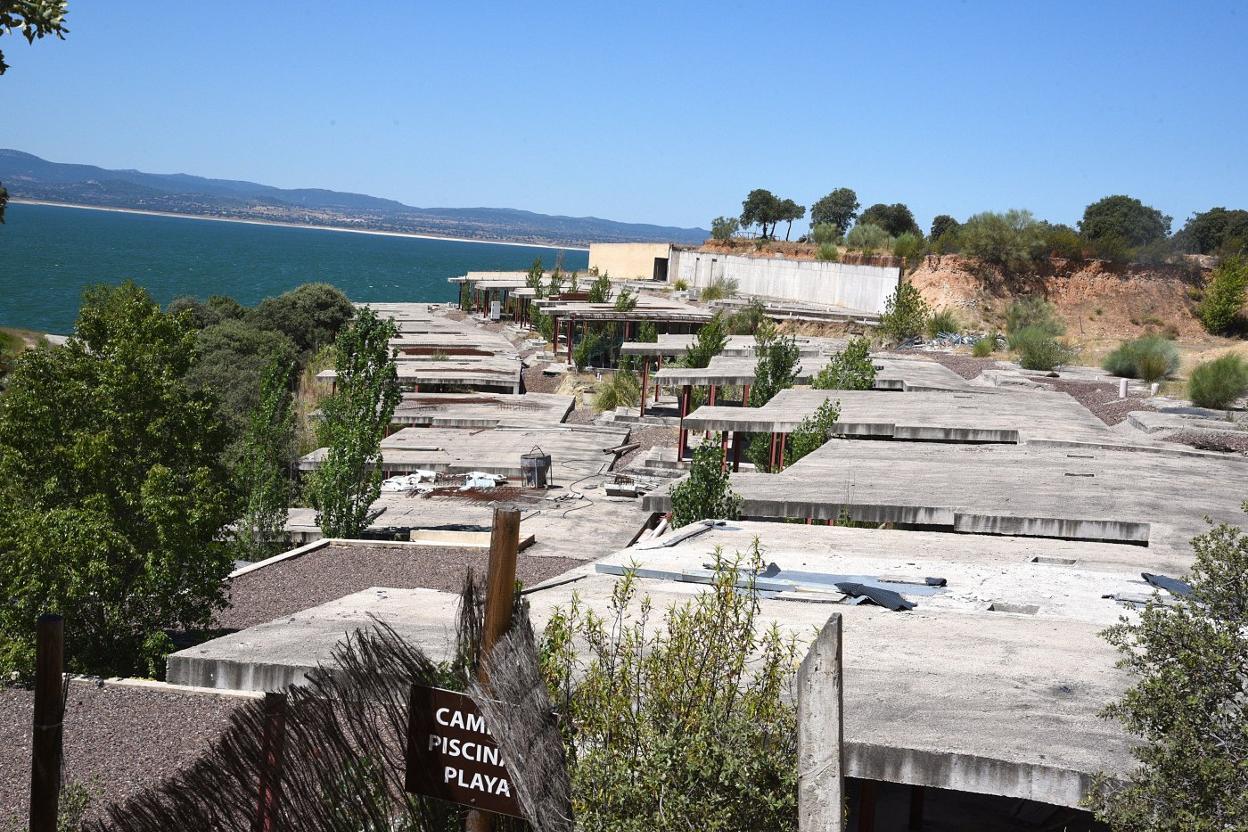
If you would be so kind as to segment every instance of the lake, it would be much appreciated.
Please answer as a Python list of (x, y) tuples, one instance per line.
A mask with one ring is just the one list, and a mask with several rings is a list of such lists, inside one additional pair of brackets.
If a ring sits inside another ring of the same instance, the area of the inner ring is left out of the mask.
[[(180, 295), (229, 295), (247, 306), (307, 282), (322, 281), (334, 284), (354, 301), (453, 301), (457, 294), (446, 278), (478, 270), (527, 270), (536, 256), (549, 268), (559, 252), (548, 248), (363, 234), (284, 226), (273, 226), (62, 207), (10, 203), (0, 233), (0, 325), (64, 334), (72, 332), (82, 290), (89, 285), (133, 279), (163, 305)], [(583, 249), (563, 252), (565, 269), (586, 269), (589, 255)]]

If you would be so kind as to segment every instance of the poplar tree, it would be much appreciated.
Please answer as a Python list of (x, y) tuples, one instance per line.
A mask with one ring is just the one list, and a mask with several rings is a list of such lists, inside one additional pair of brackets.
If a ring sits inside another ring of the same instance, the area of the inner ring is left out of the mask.
[(291, 500), (291, 489), (287, 472), (293, 455), (295, 426), (290, 387), (290, 366), (276, 360), (267, 368), (261, 384), (259, 403), (251, 414), (243, 440), (236, 476), (246, 500), (244, 511), (235, 528), (235, 542), (240, 559), (259, 560), (276, 553), (285, 540), (284, 529)]
[(393, 321), (380, 319), (374, 311), (366, 307), (358, 313), (352, 325), (340, 334), (335, 344), (337, 378), (336, 391), (323, 405), (319, 436), (327, 452), (320, 466), (309, 478), (308, 495), (318, 514), (318, 523), (326, 537), (354, 538), (361, 535), (370, 521), (370, 506), (379, 496), (382, 476), (380, 444), (401, 396), (390, 340), (398, 334)]

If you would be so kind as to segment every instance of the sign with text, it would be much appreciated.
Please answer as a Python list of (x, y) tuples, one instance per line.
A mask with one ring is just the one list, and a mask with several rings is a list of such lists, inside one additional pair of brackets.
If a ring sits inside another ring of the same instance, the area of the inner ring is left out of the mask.
[(504, 760), (475, 704), (464, 694), (431, 687), (415, 685), (411, 688), (405, 785), (407, 791), (464, 805), (477, 809), (519, 817), (523, 816)]

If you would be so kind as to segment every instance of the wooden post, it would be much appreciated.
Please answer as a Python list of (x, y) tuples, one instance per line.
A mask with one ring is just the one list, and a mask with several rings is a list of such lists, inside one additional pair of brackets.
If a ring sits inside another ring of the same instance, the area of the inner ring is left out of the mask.
[(64, 655), (63, 650), (63, 618), (55, 614), (42, 614), (37, 621), (36, 648), (36, 667), (33, 718), (32, 762), (29, 823), (29, 832), (56, 832), (58, 821), (64, 707), (63, 682)]
[[(484, 656), (510, 628), (514, 591), (519, 538), (520, 514), (518, 510), (496, 508), (494, 512), (489, 555), (483, 630), (480, 651)], [(488, 813), (472, 809), (465, 817), (465, 829), (469, 832), (490, 832), (494, 827), (493, 817)], [(488, 678), (482, 670), (478, 677), (488, 686)]]
[(279, 801), (283, 766), (284, 737), (287, 708), (287, 694), (280, 692), (266, 692), (263, 701), (264, 718), (261, 753), (261, 768), (258, 792), (257, 812), (252, 827), (253, 832), (274, 832), (277, 828), (280, 815)]

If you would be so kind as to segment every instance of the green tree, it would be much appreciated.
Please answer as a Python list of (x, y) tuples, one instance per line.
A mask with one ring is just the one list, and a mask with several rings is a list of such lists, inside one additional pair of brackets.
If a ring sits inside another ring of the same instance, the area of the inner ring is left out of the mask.
[(880, 226), (890, 237), (896, 237), (908, 232), (912, 233), (921, 238), (923, 234), (909, 208), (904, 203), (896, 203), (889, 205), (877, 203), (864, 210), (859, 216), (857, 220), (859, 224), (872, 224)]
[(537, 290), (540, 298), (540, 293), (544, 272), (541, 258), (535, 258), (528, 271), (526, 277), (526, 286)]
[(835, 436), (834, 428), (839, 418), (839, 402), (824, 400), (814, 412), (804, 418), (788, 437), (784, 452), (784, 466), (788, 467), (824, 445), (827, 441)]
[[(195, 334), (194, 359), (185, 379), (192, 389), (210, 392), (218, 402), (219, 412), (234, 439), (228, 449), (227, 462), (236, 458), (238, 447), (237, 442), (245, 430), (250, 416), (259, 403), (262, 381), (269, 366), (275, 363), (291, 369), (298, 359), (298, 350), (288, 337), (277, 331), (259, 329), (242, 320), (234, 319), (211, 325)], [(189, 311), (178, 312), (190, 321)]]
[(1245, 301), (1245, 295), (1248, 290), (1248, 261), (1240, 258), (1231, 258), (1222, 262), (1214, 271), (1207, 285), (1196, 313), (1207, 330), (1212, 334), (1223, 335), (1234, 332), (1242, 323), (1241, 311)]
[(251, 415), (241, 445), (240, 459), (236, 469), (236, 480), (245, 500), (242, 516), (235, 525), (234, 539), (238, 557), (245, 560), (260, 560), (277, 552), (286, 539), (284, 529), (291, 500), (291, 485), (288, 473), (294, 456), (295, 425), (290, 386), (291, 366), (274, 360), (268, 367), (262, 381), (258, 403)]
[(720, 216), (711, 221), (711, 235), (714, 240), (719, 241), (726, 241), (732, 238), (739, 230), (740, 224), (737, 218)]
[(1044, 254), (1044, 228), (1029, 211), (1012, 209), (1003, 213), (985, 212), (973, 216), (959, 229), (958, 238), (962, 252), (986, 264), (997, 267), (1007, 274), (1017, 274), (1031, 267), (1036, 259)]
[(1248, 697), (1245, 686), (1248, 675), (1248, 536), (1240, 529), (1223, 523), (1194, 539), (1195, 561), (1186, 579), (1192, 593), (1151, 600), (1135, 621), (1124, 618), (1103, 636), (1120, 652), (1119, 665), (1133, 676), (1136, 683), (1105, 712), (1139, 740), (1132, 751), (1140, 763), (1121, 788), (1099, 781), (1090, 801), (1098, 818), (1114, 828), (1142, 832), (1208, 832), (1248, 829)]
[[(62, 40), (69, 30), (65, 27), (64, 22), (67, 12), (67, 0), (0, 0), (0, 37), (17, 31), (30, 43), (50, 35)], [(4, 58), (3, 52), (0, 52), (0, 75), (4, 74), (9, 67)], [(0, 209), (0, 220), (4, 212)]]
[(836, 228), (838, 238), (845, 234), (856, 217), (860, 204), (853, 189), (841, 187), (834, 190), (812, 205), (810, 213), (812, 226), (827, 224)]
[(929, 308), (916, 287), (908, 281), (902, 280), (892, 295), (886, 301), (885, 310), (881, 318), (880, 333), (896, 342), (900, 342), (923, 333), (930, 312)]
[(604, 304), (609, 301), (611, 292), (611, 282), (607, 273), (605, 272), (595, 277), (588, 290), (588, 302)]
[(1194, 214), (1176, 235), (1176, 242), (1181, 250), (1191, 253), (1233, 255), (1248, 253), (1248, 210), (1229, 210), (1223, 207), (1214, 207), (1205, 212)]
[[(740, 216), (740, 226), (747, 228), (758, 224), (761, 228), (761, 237), (766, 238), (774, 235), (774, 226), (782, 217), (781, 200), (768, 190), (764, 189), (754, 189), (747, 196), (742, 205), (742, 212)], [(769, 227), (773, 229), (769, 235)]]
[(27, 351), (17, 363), (0, 403), (0, 598), (0, 668), (29, 672), (33, 662), (34, 621), (41, 612), (58, 612), (66, 616), (66, 663), (71, 671), (109, 675), (154, 672), (169, 644), (165, 630), (203, 628), (222, 604), (222, 581), (232, 565), (228, 548), (217, 542), (220, 531), (235, 515), (222, 455), (228, 435), (210, 395), (193, 391), (185, 380), (193, 355), (194, 333), (182, 319), (163, 313), (143, 290), (128, 282), (118, 287), (95, 287), (85, 291), (74, 337), (62, 348)]
[(917, 263), (918, 259), (923, 255), (925, 244), (922, 237), (911, 232), (906, 232), (896, 237), (893, 243), (892, 252), (894, 256), (901, 258), (910, 264)]
[(352, 318), (355, 308), (341, 291), (327, 283), (311, 283), (302, 285), (275, 298), (267, 298), (247, 313), (245, 320), (257, 329), (270, 329), (285, 334), (297, 347), (304, 356), (313, 354), (322, 347), (333, 343), (337, 334)]
[(805, 206), (798, 205), (793, 199), (783, 199), (780, 204), (777, 216), (779, 221), (786, 221), (788, 224), (786, 228), (786, 241), (789, 241), (792, 223), (803, 218), (806, 212)]
[(1117, 241), (1131, 249), (1146, 245), (1169, 235), (1172, 219), (1156, 209), (1145, 205), (1139, 200), (1125, 195), (1112, 195), (1088, 205), (1079, 224), (1079, 231), (1086, 239), (1095, 243), (1107, 241)]
[(791, 388), (795, 382), (800, 363), (800, 353), (794, 336), (786, 337), (778, 333), (775, 325), (769, 319), (760, 324), (755, 335), (757, 360), (754, 379), (750, 391), (750, 407), (762, 407), (782, 390)]
[(367, 527), (370, 520), (370, 507), (379, 495), (382, 476), (380, 444), (401, 396), (395, 364), (389, 342), (398, 333), (395, 325), (366, 307), (357, 314), (354, 323), (340, 334), (335, 344), (336, 392), (323, 403), (319, 438), (326, 451), (324, 459), (308, 479), (308, 496), (318, 515), (318, 522), (326, 537), (357, 538)]
[(830, 223), (821, 223), (812, 225), (809, 237), (810, 241), (820, 246), (827, 245), (834, 246), (841, 241), (842, 235), (838, 227)]
[(845, 349), (831, 357), (827, 365), (820, 370), (812, 380), (811, 386), (816, 389), (868, 390), (873, 388), (876, 375), (876, 368), (870, 356), (870, 341), (863, 337), (856, 337), (849, 340)]
[(953, 217), (945, 214), (935, 216), (932, 222), (930, 230), (930, 239), (935, 240), (951, 232), (956, 233), (961, 224)]
[(658, 339), (657, 329), (654, 323), (649, 321), (644, 321), (639, 324), (636, 336), (636, 341), (641, 342), (656, 343)]
[(686, 350), (686, 354), (680, 358), (681, 366), (692, 368), (704, 368), (708, 366), (710, 359), (722, 352), (727, 343), (727, 336), (726, 325), (722, 312), (717, 311), (708, 322), (699, 328), (694, 342)]
[(722, 461), (721, 438), (716, 434), (710, 434), (694, 449), (688, 476), (671, 487), (672, 518), (671, 524), (674, 529), (702, 519), (735, 519), (740, 511), (741, 499), (730, 487), (729, 475)]

